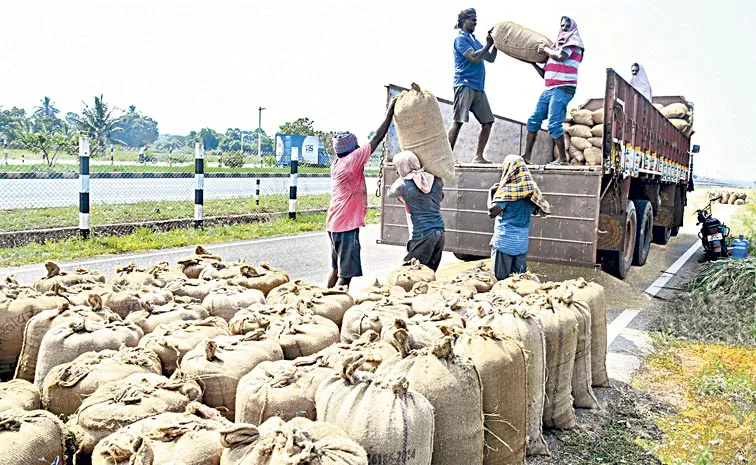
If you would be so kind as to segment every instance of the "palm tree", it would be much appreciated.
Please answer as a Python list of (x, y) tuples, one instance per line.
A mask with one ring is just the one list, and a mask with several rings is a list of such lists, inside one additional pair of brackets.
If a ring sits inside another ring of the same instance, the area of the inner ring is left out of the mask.
[(94, 105), (91, 107), (84, 103), (85, 106), (82, 112), (82, 116), (78, 118), (77, 123), (78, 129), (94, 141), (93, 150), (102, 150), (103, 154), (106, 144), (112, 142), (116, 142), (113, 138), (114, 135), (124, 131), (120, 124), (120, 117), (114, 117), (113, 113), (115, 109), (110, 109), (108, 105), (104, 102), (102, 95), (94, 97)]
[(40, 101), (40, 105), (35, 108), (34, 112), (34, 116), (40, 117), (48, 117), (46, 118), (54, 117), (58, 114), (60, 110), (56, 108), (50, 97), (44, 96)]

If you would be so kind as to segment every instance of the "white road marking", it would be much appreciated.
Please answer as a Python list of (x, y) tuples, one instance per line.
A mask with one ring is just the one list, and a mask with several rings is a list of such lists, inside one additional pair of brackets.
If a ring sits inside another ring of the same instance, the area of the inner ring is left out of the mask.
[[(696, 242), (680, 257), (650, 286), (644, 292), (651, 297), (655, 297), (673, 277), (701, 247), (701, 242)], [(641, 312), (637, 310), (625, 310), (607, 326), (607, 347), (611, 345), (612, 343), (619, 335), (637, 316)]]

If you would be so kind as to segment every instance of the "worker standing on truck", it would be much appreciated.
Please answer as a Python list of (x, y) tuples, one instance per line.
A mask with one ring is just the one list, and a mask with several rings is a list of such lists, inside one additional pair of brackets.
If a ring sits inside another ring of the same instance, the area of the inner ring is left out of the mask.
[(510, 274), (527, 272), (526, 260), (532, 215), (539, 214), (545, 215), (550, 214), (550, 205), (544, 198), (539, 188), (533, 179), (522, 157), (518, 155), (508, 155), (503, 162), (501, 180), (491, 188), (491, 201), (489, 207), (489, 217), (496, 218), (491, 246), (491, 268), (498, 280), (506, 279)]
[(332, 270), (328, 280), (328, 288), (338, 285), (349, 285), (353, 277), (362, 276), (359, 235), (359, 228), (365, 226), (365, 218), (367, 211), (367, 192), (364, 174), (364, 168), (371, 155), (386, 135), (394, 114), (395, 99), (391, 99), (385, 118), (368, 145), (359, 148), (356, 136), (348, 132), (339, 134), (333, 138), (333, 144), (337, 157), (331, 165), (332, 196), (327, 216), (326, 227), (331, 243), (331, 258)]
[(630, 84), (650, 102), (652, 102), (652, 91), (650, 83), (646, 73), (644, 67), (634, 62), (631, 67), (632, 78), (631, 79)]
[(460, 31), (454, 42), (455, 75), (454, 80), (453, 122), (448, 133), (449, 142), (453, 151), (463, 123), (469, 122), (469, 115), (471, 111), (481, 125), (481, 131), (479, 135), (477, 150), (471, 163), (491, 163), (482, 156), (490, 135), (494, 117), (484, 89), (485, 79), (484, 60), (493, 63), (498, 53), (490, 30), (487, 35), (485, 46), (480, 43), (473, 34), (477, 24), (476, 9), (470, 8), (461, 11), (458, 15), (456, 26)]
[(563, 124), (566, 118), (567, 106), (574, 96), (578, 80), (578, 68), (583, 59), (584, 46), (579, 34), (576, 21), (564, 15), (561, 20), (559, 33), (554, 48), (541, 43), (538, 47), (538, 51), (548, 54), (548, 59), (543, 69), (533, 62), (532, 64), (539, 74), (545, 81), (546, 89), (540, 97), (534, 114), (528, 119), (526, 149), (523, 157), (526, 163), (531, 163), (532, 151), (538, 131), (541, 127), (543, 121), (548, 118), (548, 131), (554, 141), (558, 155), (553, 164), (563, 165), (568, 163), (566, 153)]
[(424, 170), (417, 156), (412, 151), (404, 151), (394, 156), (393, 161), (399, 177), (389, 190), (388, 196), (397, 198), (404, 204), (409, 215), (410, 225), (410, 238), (407, 244), (407, 254), (404, 259), (405, 264), (414, 258), (435, 271), (439, 268), (445, 241), (445, 233), (440, 204), (444, 197), (442, 180)]

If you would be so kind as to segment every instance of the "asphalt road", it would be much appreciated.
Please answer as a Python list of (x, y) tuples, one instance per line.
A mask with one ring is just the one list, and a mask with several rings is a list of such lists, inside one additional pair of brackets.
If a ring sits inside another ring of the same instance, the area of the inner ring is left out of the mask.
[[(124, 204), (151, 201), (177, 201), (194, 199), (195, 180), (191, 178), (163, 179), (90, 179), (90, 204)], [(12, 179), (0, 181), (0, 210), (73, 206), (78, 205), (80, 185), (78, 179), (48, 179), (16, 180)], [(221, 199), (253, 196), (256, 188), (254, 178), (205, 178), (204, 199)], [(314, 178), (299, 177), (298, 182), (299, 195), (331, 193), (331, 181), (330, 177)], [(261, 178), (260, 195), (289, 194), (289, 178)], [(368, 192), (375, 192), (377, 177), (366, 178)]]

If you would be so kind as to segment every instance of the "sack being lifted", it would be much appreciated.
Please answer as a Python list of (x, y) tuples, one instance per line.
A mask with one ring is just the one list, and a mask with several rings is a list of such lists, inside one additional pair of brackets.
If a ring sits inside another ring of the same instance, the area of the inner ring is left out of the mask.
[(552, 47), (552, 41), (546, 36), (531, 30), (511, 21), (506, 21), (496, 24), (493, 29), (492, 34), (496, 48), (502, 52), (514, 58), (528, 62), (535, 63), (545, 63), (549, 57), (544, 53), (539, 53), (537, 50), (539, 44), (545, 44)]
[(394, 114), (394, 121), (399, 142), (402, 151), (412, 151), (417, 155), (425, 171), (445, 180), (451, 180), (454, 176), (454, 160), (438, 102), (435, 96), (427, 91), (422, 91), (418, 85), (413, 83), (410, 90), (404, 91), (397, 97)]

